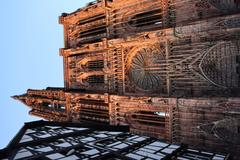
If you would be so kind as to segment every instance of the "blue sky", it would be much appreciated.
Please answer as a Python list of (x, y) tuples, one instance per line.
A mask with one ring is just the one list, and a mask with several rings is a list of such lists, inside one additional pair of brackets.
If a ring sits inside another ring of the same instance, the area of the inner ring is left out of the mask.
[(71, 12), (85, 5), (92, 0), (20, 0), (22, 1), (13, 0), (1, 1), (0, 10), (1, 19), (0, 22), (0, 33), (1, 37), (0, 42), (0, 52), (1, 57), (0, 68), (0, 143), (0, 149), (6, 146), (22, 126), (26, 122), (37, 120), (37, 118), (28, 115), (28, 108), (19, 102), (12, 100), (10, 96), (24, 93), (28, 88), (37, 89), (44, 89), (49, 86), (56, 87), (63, 87), (63, 70), (62, 57), (59, 56), (59, 48), (63, 48), (63, 26), (58, 24), (58, 17), (63, 12)]

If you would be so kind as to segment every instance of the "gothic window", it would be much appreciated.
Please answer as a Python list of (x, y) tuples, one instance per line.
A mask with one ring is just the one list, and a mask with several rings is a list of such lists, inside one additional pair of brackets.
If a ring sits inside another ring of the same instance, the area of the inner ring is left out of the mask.
[(105, 15), (104, 14), (100, 14), (95, 16), (89, 17), (85, 19), (80, 20), (77, 24), (80, 25), (82, 25), (92, 22), (103, 19), (105, 19)]
[(100, 14), (80, 20), (77, 24), (79, 26), (83, 28), (82, 30), (81, 28), (80, 34), (78, 31), (79, 44), (77, 45), (80, 45), (86, 43), (93, 43), (101, 41), (102, 38), (106, 37), (107, 30), (106, 25), (106, 16), (103, 14)]
[(225, 43), (220, 43), (214, 46), (206, 52), (200, 63), (200, 69), (202, 73), (209, 82), (217, 86), (227, 88), (232, 88), (239, 87), (238, 80), (239, 82), (239, 42), (223, 42)]
[(108, 122), (109, 118), (109, 112), (108, 108), (104, 102), (103, 101), (93, 100), (84, 99), (80, 99), (79, 104), (80, 102), (81, 107), (80, 110), (80, 114), (81, 120), (91, 120), (104, 122)]
[(87, 79), (87, 82), (91, 84), (99, 84), (104, 83), (104, 75), (91, 75), (93, 76), (89, 76)]
[(103, 69), (104, 67), (104, 61), (102, 60), (97, 60), (95, 61), (89, 61), (87, 64), (88, 69), (93, 70)]
[(54, 104), (46, 102), (44, 102), (43, 101), (42, 106), (46, 107), (50, 109), (54, 109), (65, 110), (65, 105), (63, 104)]
[(161, 9), (156, 9), (154, 10), (148, 11), (141, 13), (138, 14), (131, 18), (129, 22), (128, 22), (130, 26), (135, 27), (144, 27), (149, 26), (156, 27), (154, 26), (160, 27), (158, 26), (162, 27), (163, 24), (162, 19), (162, 14)]
[(93, 28), (80, 32), (80, 36), (81, 38), (93, 36), (106, 33), (106, 26), (104, 25), (105, 26), (100, 26)]
[(165, 126), (165, 121), (166, 113), (164, 112), (145, 111), (139, 111), (132, 114), (132, 119), (137, 122), (141, 124), (146, 124), (150, 126), (166, 127)]

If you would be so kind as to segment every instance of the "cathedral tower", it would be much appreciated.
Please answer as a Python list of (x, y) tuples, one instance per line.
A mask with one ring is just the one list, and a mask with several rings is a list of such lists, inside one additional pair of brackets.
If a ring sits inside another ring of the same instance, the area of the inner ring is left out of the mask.
[(180, 143), (187, 143), (196, 148), (201, 149), (209, 147), (213, 150), (226, 150), (234, 155), (239, 155), (240, 147), (240, 42), (240, 2), (236, 0), (124, 0), (98, 0), (72, 13), (64, 13), (59, 18), (59, 22), (64, 26), (64, 48), (60, 49), (60, 54), (63, 58), (64, 64), (64, 88), (48, 88), (44, 90), (28, 90), (26, 94), (12, 97), (31, 107), (30, 114), (38, 116), (51, 121), (84, 122), (95, 122), (113, 125), (130, 126), (130, 132), (164, 139), (169, 142)]

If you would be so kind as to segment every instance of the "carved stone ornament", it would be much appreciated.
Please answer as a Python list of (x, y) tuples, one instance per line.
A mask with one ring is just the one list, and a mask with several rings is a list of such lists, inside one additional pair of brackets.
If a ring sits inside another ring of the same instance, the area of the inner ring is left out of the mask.
[(162, 79), (159, 72), (159, 71), (154, 70), (159, 68), (160, 67), (156, 66), (160, 60), (164, 59), (163, 51), (161, 49), (154, 47), (146, 46), (144, 47), (136, 50), (133, 57), (132, 56), (131, 64), (129, 70), (129, 75), (130, 79), (135, 85), (138, 89), (146, 91), (153, 91), (158, 89), (161, 87)]
[(240, 1), (238, 0), (209, 0), (210, 4), (212, 5), (216, 8), (224, 12), (232, 12), (239, 11), (240, 9)]
[(200, 126), (200, 129), (204, 131), (205, 133), (213, 135), (219, 139), (220, 139), (223, 141), (239, 144), (237, 143), (240, 143), (240, 139), (239, 130), (240, 119), (227, 118), (229, 119), (225, 119), (217, 121), (207, 124)]

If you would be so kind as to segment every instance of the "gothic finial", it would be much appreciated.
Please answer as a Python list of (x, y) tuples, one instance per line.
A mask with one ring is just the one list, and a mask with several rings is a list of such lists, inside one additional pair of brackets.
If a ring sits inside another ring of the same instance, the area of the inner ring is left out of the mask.
[(11, 99), (18, 100), (18, 96), (16, 95), (10, 97), (13, 98)]
[(28, 95), (27, 94), (24, 94), (20, 95), (15, 95), (10, 97), (13, 98), (15, 100), (17, 100), (28, 106), (30, 105), (28, 104), (27, 103)]
[(24, 94), (20, 95), (15, 95), (10, 97), (13, 98), (15, 100), (20, 100), (21, 101), (27, 98), (27, 94)]

